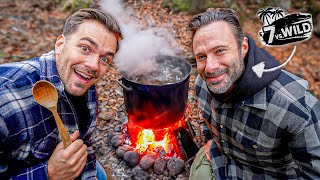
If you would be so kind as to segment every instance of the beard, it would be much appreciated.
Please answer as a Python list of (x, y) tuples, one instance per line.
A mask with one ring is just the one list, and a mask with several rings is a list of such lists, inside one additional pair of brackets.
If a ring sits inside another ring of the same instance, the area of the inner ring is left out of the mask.
[(245, 69), (244, 60), (242, 57), (238, 57), (240, 58), (234, 60), (232, 65), (228, 68), (220, 69), (216, 71), (213, 73), (208, 73), (206, 72), (204, 73), (205, 77), (211, 77), (216, 77), (225, 73), (226, 73), (226, 75), (221, 81), (217, 82), (208, 82), (210, 81), (206, 78), (206, 82), (207, 86), (211, 92), (218, 94), (222, 94), (229, 90), (236, 81), (240, 78), (243, 73)]
[[(70, 67), (69, 67), (66, 62), (70, 60), (64, 55), (66, 55), (65, 53), (67, 52), (65, 48), (67, 47), (64, 47), (61, 52), (60, 56), (56, 60), (56, 66), (59, 77), (64, 85), (64, 90), (70, 94), (74, 96), (80, 96), (84, 94), (86, 90), (82, 90), (87, 88), (83, 84), (76, 82), (75, 81), (73, 86), (73, 82), (70, 78), (70, 73), (75, 69), (74, 67), (78, 65), (74, 65)], [(76, 89), (73, 87), (77, 87)]]

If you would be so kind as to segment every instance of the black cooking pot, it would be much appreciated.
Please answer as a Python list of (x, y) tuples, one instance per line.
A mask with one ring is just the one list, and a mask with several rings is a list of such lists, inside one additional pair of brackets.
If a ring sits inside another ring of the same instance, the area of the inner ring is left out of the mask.
[(123, 87), (123, 91), (125, 106), (128, 115), (128, 119), (138, 126), (145, 129), (159, 129), (166, 128), (171, 126), (183, 118), (186, 109), (188, 97), (189, 78), (191, 70), (191, 65), (186, 61), (178, 57), (170, 56), (156, 56), (156, 62), (164, 65), (168, 63), (175, 67), (179, 68), (182, 73), (182, 77), (179, 81), (163, 85), (142, 84), (131, 79), (124, 73), (122, 73), (122, 85), (119, 81), (119, 84)]

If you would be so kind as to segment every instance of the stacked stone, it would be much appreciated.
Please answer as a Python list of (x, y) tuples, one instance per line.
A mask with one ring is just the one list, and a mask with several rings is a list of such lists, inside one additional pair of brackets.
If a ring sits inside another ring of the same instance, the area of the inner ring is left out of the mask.
[(165, 153), (164, 149), (157, 149), (158, 153), (154, 152), (143, 155), (139, 154), (138, 152), (134, 151), (133, 147), (127, 144), (126, 143), (127, 134), (125, 126), (121, 125), (117, 125), (114, 129), (114, 132), (109, 137), (111, 143), (114, 148), (115, 146), (117, 157), (123, 159), (129, 167), (133, 168), (131, 172), (131, 179), (146, 179), (150, 178), (150, 172), (154, 172), (155, 174), (162, 175), (177, 176), (183, 171), (185, 164), (184, 160), (177, 158), (165, 157)]

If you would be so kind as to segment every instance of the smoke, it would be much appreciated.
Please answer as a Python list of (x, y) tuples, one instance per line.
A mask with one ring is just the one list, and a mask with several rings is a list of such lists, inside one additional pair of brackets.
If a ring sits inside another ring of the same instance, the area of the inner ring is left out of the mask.
[(154, 27), (154, 24), (152, 24), (153, 19), (149, 17), (144, 17), (149, 23), (148, 27), (143, 27), (139, 23), (137, 19), (133, 18), (132, 14), (134, 14), (132, 10), (123, 6), (122, 0), (101, 0), (101, 8), (113, 16), (119, 24), (122, 32), (123, 38), (120, 42), (120, 48), (115, 57), (114, 62), (117, 67), (118, 67), (119, 71), (125, 74), (132, 79), (137, 76), (150, 73), (158, 69), (159, 69), (158, 65), (155, 61), (155, 56), (160, 55), (174, 55), (178, 53), (180, 49), (172, 47), (177, 44), (171, 33), (169, 33), (166, 29)]

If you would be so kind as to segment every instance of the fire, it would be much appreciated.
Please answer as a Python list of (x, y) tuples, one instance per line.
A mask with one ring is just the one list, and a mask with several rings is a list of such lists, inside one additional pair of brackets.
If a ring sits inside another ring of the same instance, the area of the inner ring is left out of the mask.
[(182, 157), (178, 143), (177, 138), (177, 134), (176, 130), (178, 127), (182, 127), (185, 122), (183, 119), (182, 119), (174, 125), (169, 128), (157, 129), (145, 129), (138, 126), (129, 120), (128, 125), (128, 132), (130, 137), (130, 141), (131, 143), (134, 147), (137, 152), (141, 154), (145, 154), (150, 152), (154, 152), (157, 153), (162, 156), (169, 157), (178, 157), (182, 158)]
[(155, 135), (153, 131), (154, 130), (148, 129), (144, 129), (139, 133), (138, 138), (136, 145), (136, 150), (141, 153), (144, 152), (148, 149), (154, 150), (153, 149), (160, 146), (161, 147), (167, 152), (168, 152), (168, 133), (165, 134), (164, 139), (160, 141), (156, 141), (155, 139)]
[[(130, 118), (126, 126), (127, 135), (128, 139), (126, 140), (127, 144), (132, 145), (136, 151), (141, 154), (151, 153), (156, 152), (159, 156), (168, 157), (177, 157), (183, 159), (185, 158), (185, 154), (182, 154), (180, 147), (181, 146), (178, 141), (178, 129), (182, 127), (183, 128), (187, 128), (186, 123), (187, 118), (184, 117), (179, 120), (173, 123), (169, 120), (164, 121), (167, 125), (163, 128), (164, 124), (158, 127), (159, 123), (157, 124), (154, 120), (149, 122), (150, 126), (156, 128), (144, 128), (140, 126), (131, 119)], [(185, 112), (187, 117), (191, 114), (190, 109), (189, 104)]]

